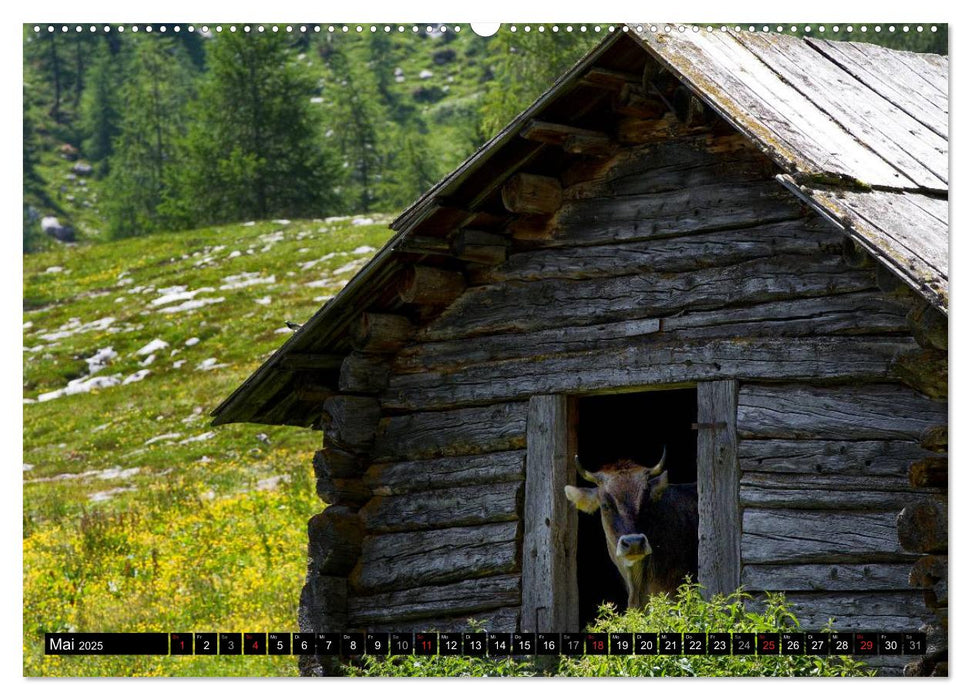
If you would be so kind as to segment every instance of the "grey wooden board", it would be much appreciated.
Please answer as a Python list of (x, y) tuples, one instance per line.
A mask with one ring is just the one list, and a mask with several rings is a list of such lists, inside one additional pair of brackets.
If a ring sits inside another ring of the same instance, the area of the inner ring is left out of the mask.
[(524, 513), (522, 625), (524, 631), (579, 631), (576, 545), (578, 513), (565, 497), (564, 486), (575, 484), (574, 471), (571, 467), (569, 411), (569, 401), (565, 395), (533, 396), (529, 402), (527, 445), (527, 468)]
[[(929, 72), (921, 70), (919, 74), (909, 68), (902, 70), (895, 57), (886, 53), (882, 47), (855, 42), (832, 41), (809, 38), (807, 43), (882, 96), (901, 110), (941, 136), (948, 137), (948, 112), (947, 91), (943, 92), (923, 76), (930, 77)], [(947, 75), (946, 62), (943, 68), (935, 68), (934, 72)]]
[(912, 568), (912, 563), (883, 563), (861, 564), (797, 564), (791, 565), (763, 564), (748, 564), (742, 567), (741, 580), (744, 589), (754, 591), (844, 591), (902, 590), (912, 588), (909, 583), (909, 575)]
[(947, 405), (929, 400), (909, 388), (891, 385), (820, 387), (792, 385), (775, 386), (748, 384), (739, 389), (738, 431), (742, 437), (862, 440), (883, 439), (916, 441), (924, 429), (947, 422)]
[(525, 470), (525, 450), (515, 450), (480, 455), (391, 463), (373, 463), (364, 476), (364, 482), (376, 496), (387, 496), (464, 486), (480, 485), (522, 480)]
[(948, 138), (935, 133), (834, 63), (824, 58), (805, 41), (793, 41), (787, 36), (754, 32), (742, 34), (744, 45), (777, 73), (781, 79), (793, 86), (820, 110), (838, 122), (861, 143), (920, 186), (925, 188), (946, 191), (948, 178)]
[[(522, 398), (539, 393), (602, 392), (617, 388), (633, 388), (721, 379), (816, 381), (820, 380), (889, 381), (891, 364), (897, 353), (914, 348), (915, 342), (902, 338), (831, 337), (827, 338), (766, 338), (627, 345), (605, 350), (469, 366), (449, 372), (429, 372), (395, 376), (383, 401), (387, 407), (397, 409), (437, 408)], [(404, 437), (405, 424), (394, 430), (410, 448), (438, 451), (446, 437), (431, 433)], [(484, 424), (467, 429), (470, 436), (479, 433), (490, 436), (500, 430), (512, 443), (517, 425), (508, 424), (508, 429)], [(505, 449), (516, 444), (492, 449)]]
[(448, 616), (456, 617), (494, 608), (517, 605), (520, 601), (520, 586), (521, 580), (519, 575), (502, 575), (468, 580), (440, 586), (430, 586), (394, 592), (360, 596), (348, 596), (348, 621), (351, 626), (362, 625), (374, 626), (387, 622), (400, 622), (415, 619)]
[(408, 533), (391, 533), (365, 537), (360, 558), (349, 580), (355, 591), (371, 591), (400, 590), (427, 585), (447, 583), (472, 578), (513, 572), (518, 570), (518, 522), (508, 522), (469, 527), (459, 527)]
[(739, 458), (743, 473), (751, 471), (764, 473), (820, 475), (845, 474), (874, 475), (907, 478), (910, 463), (934, 453), (923, 450), (915, 440), (794, 440), (777, 438), (760, 440), (741, 440), (739, 446)]
[(867, 512), (805, 511), (798, 510), (745, 508), (742, 518), (741, 556), (743, 564), (758, 563), (856, 563), (870, 561), (888, 562), (912, 561), (915, 557), (904, 552), (898, 541), (896, 522), (897, 511)]
[(820, 208), (835, 215), (863, 246), (946, 314), (949, 294), (949, 246), (948, 201), (919, 194), (907, 193), (838, 191), (823, 189), (803, 189), (805, 195), (815, 201)]
[(501, 451), (525, 447), (526, 403), (521, 402), (458, 410), (418, 413), (394, 416), (382, 420), (372, 455), (373, 461), (405, 460)]
[(498, 633), (516, 631), (519, 627), (520, 607), (516, 606), (506, 607), (480, 611), (449, 617), (421, 618), (399, 622), (395, 621), (383, 622), (379, 624), (381, 632), (469, 632), (474, 631), (470, 624), (470, 620), (475, 620), (477, 624), (475, 629)]
[(827, 593), (795, 593), (786, 596), (792, 610), (807, 630), (821, 629), (832, 617), (834, 630), (841, 631), (916, 632), (924, 624), (933, 619), (934, 615), (924, 605), (922, 592), (918, 591)]
[(522, 493), (522, 481), (467, 486), (410, 493), (398, 496), (375, 496), (361, 509), (360, 514), (366, 532), (392, 532), (420, 530), (512, 520), (516, 520)]
[(731, 34), (721, 32), (685, 31), (642, 40), (691, 85), (724, 116), (742, 132), (756, 139), (784, 168), (813, 176), (823, 175), (848, 178), (873, 185), (895, 188), (919, 186), (913, 180), (901, 173), (854, 137), (836, 120), (826, 114), (788, 83), (781, 79), (775, 68), (762, 62)]

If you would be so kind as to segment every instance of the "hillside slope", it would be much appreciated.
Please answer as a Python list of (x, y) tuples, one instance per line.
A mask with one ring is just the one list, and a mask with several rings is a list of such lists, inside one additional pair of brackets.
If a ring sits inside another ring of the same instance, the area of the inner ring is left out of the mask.
[(244, 658), (194, 657), (43, 657), (44, 631), (293, 631), (303, 576), (306, 520), (321, 508), (314, 491), (310, 458), (320, 435), (308, 430), (251, 425), (209, 426), (208, 413), (291, 333), (284, 322), (303, 322), (343, 285), (390, 235), (385, 219), (373, 216), (324, 221), (260, 222), (60, 249), (24, 257), (24, 673), (30, 675), (296, 675), (295, 657)]

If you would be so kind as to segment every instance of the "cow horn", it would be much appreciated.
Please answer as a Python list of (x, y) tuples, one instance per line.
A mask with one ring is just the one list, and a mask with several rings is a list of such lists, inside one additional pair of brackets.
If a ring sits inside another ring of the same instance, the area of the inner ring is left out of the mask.
[(600, 483), (596, 473), (587, 472), (581, 465), (578, 455), (574, 455), (574, 464), (577, 472), (580, 477), (592, 483)]
[(666, 444), (663, 449), (662, 456), (660, 460), (655, 467), (650, 470), (649, 476), (654, 477), (660, 475), (663, 469), (666, 458)]

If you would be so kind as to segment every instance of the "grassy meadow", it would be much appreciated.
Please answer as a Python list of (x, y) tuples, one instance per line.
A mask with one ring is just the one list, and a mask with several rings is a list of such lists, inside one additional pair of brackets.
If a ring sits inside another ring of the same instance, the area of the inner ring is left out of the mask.
[(31, 676), (116, 676), (297, 675), (296, 657), (45, 657), (43, 632), (82, 631), (293, 631), (305, 566), (306, 520), (322, 507), (314, 492), (311, 458), (321, 434), (306, 429), (252, 425), (211, 426), (208, 413), (291, 335), (285, 321), (303, 322), (340, 289), (390, 236), (386, 219), (373, 215), (326, 220), (257, 222), (56, 249), (24, 257), (23, 322), (23, 496), (24, 674)]

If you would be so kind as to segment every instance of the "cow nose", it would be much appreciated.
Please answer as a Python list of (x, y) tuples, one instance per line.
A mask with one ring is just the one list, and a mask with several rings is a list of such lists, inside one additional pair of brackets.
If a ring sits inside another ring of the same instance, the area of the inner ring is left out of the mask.
[(633, 534), (620, 537), (618, 541), (618, 553), (622, 556), (645, 556), (651, 552), (646, 535), (642, 534)]

